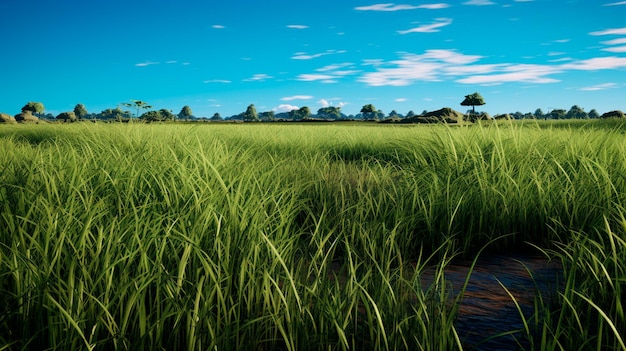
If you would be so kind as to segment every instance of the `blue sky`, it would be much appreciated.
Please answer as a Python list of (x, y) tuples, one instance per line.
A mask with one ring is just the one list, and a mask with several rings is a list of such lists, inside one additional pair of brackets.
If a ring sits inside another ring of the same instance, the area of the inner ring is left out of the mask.
[(279, 112), (307, 105), (314, 112), (324, 106), (340, 106), (345, 114), (357, 114), (363, 105), (370, 103), (387, 113), (394, 109), (401, 113), (436, 109), (447, 106), (464, 112), (466, 108), (459, 105), (467, 93), (480, 92), (487, 104), (479, 108), (492, 114), (569, 108), (576, 103), (588, 111), (594, 108), (601, 113), (616, 109), (626, 110), (626, 0), (434, 0), (430, 1), (324, 0), (309, 1), (283, 0), (250, 1), (151, 0), (0, 0), (3, 21), (0, 27), (0, 83), (0, 112), (16, 114), (27, 101), (41, 101), (51, 114), (72, 110), (77, 103), (84, 103), (90, 112), (99, 112), (135, 98), (157, 107), (178, 111), (188, 104), (196, 116), (212, 116), (216, 111), (225, 117), (242, 112), (253, 102), (259, 112), (272, 110)]

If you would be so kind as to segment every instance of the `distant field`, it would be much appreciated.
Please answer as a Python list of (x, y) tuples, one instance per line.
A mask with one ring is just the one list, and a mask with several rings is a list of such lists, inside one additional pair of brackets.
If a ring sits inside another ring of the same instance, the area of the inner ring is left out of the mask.
[(521, 330), (538, 350), (594, 349), (623, 351), (626, 326), (622, 290), (626, 283), (626, 125), (618, 121), (595, 120), (562, 122), (530, 121), (459, 127), (439, 125), (398, 126), (369, 124), (108, 125), (85, 123), (66, 125), (0, 125), (0, 349), (121, 350), (194, 349), (298, 350), (345, 349), (462, 349), (463, 341), (453, 326), (459, 304), (448, 305), (443, 277), (430, 287), (420, 285), (420, 273), (428, 267), (444, 268), (453, 257), (474, 258), (481, 252), (513, 253), (539, 251), (564, 265), (566, 288), (555, 302), (537, 301), (537, 313)]

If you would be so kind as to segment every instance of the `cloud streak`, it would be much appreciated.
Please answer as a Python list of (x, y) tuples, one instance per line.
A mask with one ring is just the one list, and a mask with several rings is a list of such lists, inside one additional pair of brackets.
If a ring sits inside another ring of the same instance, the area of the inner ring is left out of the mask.
[(364, 66), (373, 66), (375, 71), (365, 73), (357, 80), (371, 86), (407, 86), (419, 81), (435, 82), (447, 80), (451, 78), (457, 83), (466, 84), (495, 85), (514, 82), (519, 83), (545, 84), (560, 82), (554, 75), (565, 73), (569, 71), (594, 71), (626, 68), (626, 57), (608, 56), (574, 61), (558, 64), (530, 64), (508, 63), (482, 64), (478, 62), (484, 57), (475, 55), (466, 55), (453, 50), (428, 50), (421, 55), (406, 53), (402, 54), (400, 59), (388, 62), (377, 61), (375, 65), (370, 64), (369, 61), (364, 61)]
[(136, 67), (144, 67), (152, 65), (157, 65), (161, 63), (157, 62), (147, 61), (148, 62), (144, 62), (135, 64)]
[(401, 30), (397, 32), (402, 35), (412, 33), (431, 33), (440, 32), (439, 28), (441, 28), (452, 24), (452, 19), (448, 18), (439, 18), (436, 23), (425, 25), (420, 26), (406, 30)]
[(355, 7), (355, 10), (360, 11), (370, 11), (391, 12), (407, 10), (422, 9), (441, 9), (446, 8), (451, 6), (445, 3), (439, 3), (416, 5), (409, 5), (403, 4), (397, 5), (393, 3), (380, 3), (382, 4), (377, 4), (366, 6)]
[(272, 76), (265, 74), (255, 74), (251, 77), (246, 79), (244, 79), (244, 81), (249, 82), (261, 82), (273, 78)]
[(285, 101), (302, 100), (309, 100), (314, 98), (313, 96), (307, 95), (298, 95), (294, 96), (286, 97), (281, 98), (281, 101)]
[(489, 5), (493, 5), (497, 4), (489, 0), (471, 0), (463, 3), (464, 5), (483, 6)]
[(618, 84), (614, 83), (603, 83), (605, 84), (600, 84), (592, 86), (580, 88), (579, 90), (584, 91), (597, 91), (606, 90), (618, 87)]
[(615, 28), (592, 32), (588, 34), (594, 36), (613, 35), (626, 35), (626, 27), (622, 28)]
[(344, 50), (327, 50), (326, 52), (314, 54), (309, 54), (305, 52), (300, 52), (294, 53), (291, 59), (298, 60), (310, 60), (324, 56), (329, 55), (345, 53), (347, 52)]

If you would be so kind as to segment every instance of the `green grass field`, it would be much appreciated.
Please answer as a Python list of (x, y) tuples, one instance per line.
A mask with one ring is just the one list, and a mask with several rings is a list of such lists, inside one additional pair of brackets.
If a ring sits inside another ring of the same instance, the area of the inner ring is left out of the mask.
[(538, 250), (564, 265), (565, 289), (553, 304), (538, 300), (536, 318), (529, 318), (523, 330), (536, 350), (626, 350), (626, 317), (623, 304), (626, 275), (626, 124), (616, 121), (530, 122), (465, 127), (316, 124), (296, 125), (249, 124), (235, 125), (91, 125), (0, 125), (0, 350), (113, 350), (344, 350), (380, 349), (457, 350), (464, 346), (453, 324), (458, 304), (450, 305), (442, 275), (433, 286), (420, 286), (420, 272), (435, 265), (441, 270), (454, 257), (474, 258), (481, 251), (502, 253)]

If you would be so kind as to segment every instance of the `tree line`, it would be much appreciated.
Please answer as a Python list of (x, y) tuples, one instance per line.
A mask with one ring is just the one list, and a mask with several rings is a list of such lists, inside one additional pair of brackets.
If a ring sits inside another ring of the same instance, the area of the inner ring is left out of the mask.
[[(429, 114), (426, 110), (418, 114), (411, 110), (405, 114), (399, 113), (395, 110), (385, 113), (371, 104), (365, 104), (357, 115), (345, 115), (339, 106), (329, 106), (320, 108), (315, 115), (307, 105), (287, 112), (277, 113), (273, 111), (258, 112), (254, 104), (250, 104), (245, 111), (225, 118), (216, 112), (212, 117), (196, 117), (189, 106), (183, 106), (178, 115), (167, 109), (157, 109), (142, 100), (131, 100), (120, 104), (115, 108), (106, 109), (98, 113), (89, 113), (84, 104), (78, 103), (72, 111), (62, 112), (56, 116), (49, 113), (44, 113), (45, 109), (41, 102), (29, 102), (21, 108), (22, 113), (15, 116), (15, 121), (26, 121), (41, 118), (66, 122), (73, 122), (81, 120), (98, 120), (124, 122), (135, 120), (150, 122), (172, 121), (176, 120), (239, 121), (249, 122), (321, 120), (353, 120), (376, 121), (386, 120), (391, 121), (415, 118)], [(471, 106), (473, 109), (465, 111), (465, 116), (469, 116), (472, 121), (479, 119), (551, 119), (555, 120), (566, 119), (589, 119), (615, 117), (624, 119), (624, 113), (618, 110), (607, 112), (601, 115), (593, 108), (588, 112), (579, 106), (574, 104), (569, 110), (555, 108), (545, 112), (539, 107), (532, 113), (515, 112), (491, 116), (485, 112), (477, 113), (475, 107), (485, 105), (483, 97), (477, 92), (465, 96), (460, 106)], [(7, 119), (9, 115), (2, 113), (3, 119)], [(133, 110), (124, 110), (120, 106), (126, 107)]]

